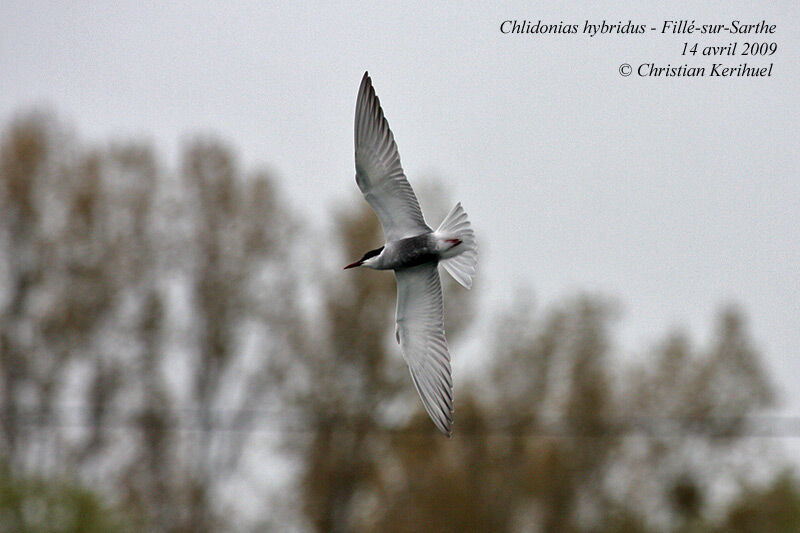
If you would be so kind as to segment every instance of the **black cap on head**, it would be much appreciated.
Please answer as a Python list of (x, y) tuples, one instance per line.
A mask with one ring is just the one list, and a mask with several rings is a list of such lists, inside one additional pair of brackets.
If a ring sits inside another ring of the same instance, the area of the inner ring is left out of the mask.
[(381, 253), (384, 248), (382, 245), (380, 248), (366, 252), (362, 258), (362, 261), (366, 261), (365, 260), (378, 255)]
[(344, 269), (354, 268), (360, 266), (368, 259), (376, 256), (380, 254), (384, 247), (380, 247), (380, 248), (366, 252), (363, 257), (359, 260), (344, 267)]

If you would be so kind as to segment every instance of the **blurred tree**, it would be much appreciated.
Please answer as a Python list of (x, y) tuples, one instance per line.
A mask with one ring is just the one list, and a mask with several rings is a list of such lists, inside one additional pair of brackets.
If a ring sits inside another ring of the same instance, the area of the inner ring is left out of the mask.
[(40, 431), (30, 420), (48, 421), (59, 417), (53, 407), (73, 365), (90, 349), (91, 337), (110, 307), (110, 281), (103, 266), (109, 252), (99, 213), (101, 204), (97, 157), (93, 154), (78, 156), (71, 148), (70, 140), (49, 117), (40, 113), (15, 120), (4, 137), (0, 157), (0, 244), (2, 248), (2, 297), (0, 301), (0, 385), (2, 389), (2, 444), (10, 473), (25, 471), (31, 465), (50, 458), (45, 451), (63, 450), (58, 435)]
[[(238, 461), (257, 407), (269, 396), (276, 352), (288, 357), (299, 335), (290, 248), (283, 243), (293, 223), (265, 174), (241, 175), (229, 150), (216, 141), (200, 140), (187, 147), (182, 179), (160, 172), (148, 147), (134, 144), (117, 145), (87, 152), (48, 115), (34, 114), (16, 119), (4, 135), (0, 152), (0, 415), (0, 474), (11, 480), (31, 474), (63, 476), (66, 480), (96, 481), (137, 514), (146, 529), (204, 531), (224, 524), (223, 501), (215, 491), (238, 474)], [(196, 436), (190, 446), (186, 435)]]
[[(190, 366), (190, 405), (196, 407), (197, 419), (191, 423), (200, 430), (191, 462), (193, 487), (189, 507), (188, 531), (202, 531), (214, 526), (212, 502), (215, 488), (236, 466), (256, 408), (264, 403), (274, 376), (271, 370), (279, 352), (289, 357), (301, 337), (291, 246), (288, 238), (293, 224), (289, 213), (282, 208), (267, 177), (261, 173), (246, 179), (240, 175), (230, 151), (214, 141), (198, 140), (188, 147), (184, 164), (183, 177), (188, 197), (194, 261), (190, 263), (191, 295), (197, 338), (197, 352)], [(247, 357), (242, 348), (244, 336), (255, 327), (262, 352)], [(223, 436), (212, 431), (221, 423), (235, 430)]]
[(720, 483), (735, 484), (748, 466), (732, 464), (735, 457), (749, 455), (743, 447), (748, 441), (737, 439), (748, 432), (747, 418), (770, 404), (773, 398), (772, 388), (761, 368), (760, 356), (753, 348), (742, 314), (733, 307), (722, 309), (717, 319), (715, 334), (708, 348), (695, 349), (683, 333), (672, 333), (626, 376), (621, 406), (632, 426), (621, 453), (618, 477), (621, 488), (619, 502), (623, 501), (656, 524), (665, 527), (688, 527), (702, 520), (713, 496), (710, 487)]

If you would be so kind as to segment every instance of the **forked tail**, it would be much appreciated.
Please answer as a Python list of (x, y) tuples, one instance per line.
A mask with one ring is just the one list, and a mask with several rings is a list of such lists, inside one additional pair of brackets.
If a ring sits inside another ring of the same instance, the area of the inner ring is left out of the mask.
[(458, 255), (440, 260), (440, 263), (455, 280), (467, 289), (471, 289), (472, 279), (476, 275), (477, 257), (477, 248), (474, 233), (465, 211), (459, 201), (451, 210), (437, 229), (435, 233), (445, 238), (459, 239), (462, 243), (457, 246), (463, 250)]

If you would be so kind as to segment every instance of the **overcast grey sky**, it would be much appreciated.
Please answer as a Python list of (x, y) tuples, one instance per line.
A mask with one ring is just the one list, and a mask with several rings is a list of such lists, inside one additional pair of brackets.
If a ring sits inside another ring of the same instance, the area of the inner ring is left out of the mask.
[[(413, 11), (398, 5), (356, 5), (305, 8), (275, 3), (146, 3), (132, 2), (0, 3), (0, 117), (5, 122), (17, 111), (45, 103), (89, 141), (143, 137), (170, 148), (163, 156), (174, 159), (179, 142), (192, 132), (215, 132), (238, 149), (247, 167), (264, 165), (273, 170), (292, 206), (307, 209), (321, 229), (333, 204), (360, 201), (353, 177), (353, 111), (360, 75), (369, 70), (397, 140), (406, 173), (415, 186), (436, 175), (454, 200), (461, 200), (475, 224), (482, 253), (477, 289), (485, 304), (495, 309), (511, 299), (514, 287), (527, 284), (545, 304), (582, 289), (612, 295), (622, 303), (621, 340), (626, 351), (644, 347), (672, 326), (686, 327), (700, 340), (709, 337), (712, 316), (722, 303), (737, 302), (748, 312), (754, 334), (795, 415), (800, 413), (800, 270), (800, 173), (798, 133), (800, 12), (795, 2), (745, 3), (662, 3), (629, 7), (544, 7), (534, 1), (491, 6), (429, 3)], [(665, 19), (693, 19), (701, 24), (766, 21), (778, 26), (773, 36), (628, 35), (503, 35), (499, 28), (504, 20), (575, 24), (623, 21), (660, 27)], [(745, 63), (774, 65), (771, 78), (645, 78), (619, 75), (619, 65)], [(680, 55), (684, 43), (725, 44), (734, 41), (777, 42), (778, 52), (769, 58), (688, 58)]]

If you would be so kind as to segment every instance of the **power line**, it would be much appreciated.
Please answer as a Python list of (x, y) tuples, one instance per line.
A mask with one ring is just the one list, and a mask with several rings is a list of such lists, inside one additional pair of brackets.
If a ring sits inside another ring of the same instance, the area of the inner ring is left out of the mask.
[[(433, 429), (424, 424), (386, 424), (377, 417), (318, 411), (310, 415), (287, 409), (217, 409), (209, 411), (194, 408), (127, 411), (118, 409), (96, 410), (82, 406), (47, 410), (26, 408), (10, 410), (0, 406), (0, 422), (7, 432), (12, 427), (99, 429), (141, 430), (157, 429), (169, 432), (286, 432), (297, 433), (322, 431), (341, 432), (376, 432), (396, 434), (433, 433)], [(456, 416), (455, 427), (458, 433), (476, 435), (566, 437), (613, 437), (638, 435), (656, 438), (685, 437), (694, 435), (715, 438), (765, 437), (800, 437), (800, 416), (765, 415), (673, 417), (627, 416), (585, 419), (528, 415), (510, 416), (504, 413), (484, 413), (480, 417)]]

